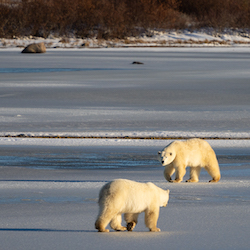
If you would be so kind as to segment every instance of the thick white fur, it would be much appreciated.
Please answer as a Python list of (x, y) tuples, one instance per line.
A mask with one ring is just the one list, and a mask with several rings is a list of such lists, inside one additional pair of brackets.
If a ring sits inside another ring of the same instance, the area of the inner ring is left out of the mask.
[[(159, 160), (165, 168), (164, 175), (167, 181), (172, 182), (181, 182), (186, 172), (186, 167), (189, 166), (190, 168), (190, 179), (187, 180), (187, 182), (198, 182), (201, 168), (205, 168), (206, 170), (212, 178), (211, 182), (218, 182), (221, 178), (219, 166), (214, 150), (211, 147), (205, 140), (196, 138), (192, 139), (189, 139), (185, 141), (175, 141), (168, 145), (163, 150), (158, 152)], [(172, 180), (171, 177), (174, 173), (175, 171), (175, 180)]]
[[(100, 232), (109, 232), (109, 230), (105, 227), (110, 223), (111, 228), (118, 231), (123, 231), (125, 230), (132, 231), (137, 223), (138, 217), (141, 212), (145, 212), (145, 225), (152, 231), (161, 231), (157, 226), (157, 222), (159, 215), (159, 208), (167, 205), (169, 198), (169, 190), (163, 190), (150, 182), (146, 183), (141, 183), (124, 179), (117, 179), (104, 185), (100, 191), (99, 196), (99, 213), (94, 227)], [(124, 214), (124, 218), (128, 226), (124, 228), (121, 224), (123, 212)]]

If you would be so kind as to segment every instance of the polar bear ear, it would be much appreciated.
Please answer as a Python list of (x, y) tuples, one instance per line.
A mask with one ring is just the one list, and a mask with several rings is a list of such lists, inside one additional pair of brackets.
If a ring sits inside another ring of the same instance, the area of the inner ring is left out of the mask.
[(170, 191), (168, 188), (166, 191), (169, 195)]
[(159, 156), (161, 153), (161, 151), (158, 151)]

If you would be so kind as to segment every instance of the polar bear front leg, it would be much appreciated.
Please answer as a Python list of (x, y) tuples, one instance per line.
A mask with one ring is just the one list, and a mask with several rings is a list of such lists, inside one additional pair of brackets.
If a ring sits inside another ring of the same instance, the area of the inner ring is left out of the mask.
[(199, 181), (199, 177), (201, 169), (201, 167), (190, 167), (190, 179), (189, 179), (185, 182), (197, 182)]
[(125, 213), (124, 216), (124, 218), (127, 223), (127, 230), (129, 231), (133, 231), (133, 230), (135, 227), (137, 223), (138, 219), (139, 213)]
[(168, 164), (170, 165), (165, 166), (164, 172), (164, 176), (166, 180), (170, 182), (172, 181), (171, 176), (174, 174), (175, 170), (175, 169), (172, 163)]
[(184, 176), (186, 173), (186, 166), (184, 165), (179, 165), (175, 167), (176, 175), (176, 176), (175, 180), (173, 180), (170, 182), (177, 183), (178, 183), (182, 181)]
[(158, 228), (157, 227), (157, 223), (159, 215), (159, 207), (151, 207), (153, 208), (148, 208), (145, 212), (145, 223), (147, 227), (148, 227), (151, 232), (157, 232), (162, 231)]
[(117, 215), (113, 217), (110, 223), (110, 227), (115, 230), (118, 231), (124, 231), (128, 228), (122, 226), (121, 224), (122, 220), (122, 218), (121, 214), (117, 214)]

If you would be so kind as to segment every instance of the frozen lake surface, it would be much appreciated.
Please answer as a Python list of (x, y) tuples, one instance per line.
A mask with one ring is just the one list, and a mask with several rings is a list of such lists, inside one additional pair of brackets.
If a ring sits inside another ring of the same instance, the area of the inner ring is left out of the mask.
[[(249, 48), (183, 48), (151, 49), (48, 50), (46, 54), (36, 55), (23, 55), (18, 49), (0, 50), (0, 217), (0, 233), (1, 249), (121, 249), (150, 249), (154, 248), (187, 249), (249, 249), (250, 177), (250, 84), (250, 52)], [(161, 233), (149, 233), (143, 222), (143, 214), (139, 218), (139, 222), (134, 232), (97, 233), (93, 226), (98, 212), (97, 198), (100, 189), (106, 182), (116, 178), (126, 178), (143, 182), (151, 181), (164, 189), (170, 189), (170, 200), (167, 207), (161, 209), (158, 225), (161, 229)], [(32, 136), (48, 136), (153, 137), (221, 137), (232, 138), (227, 140), (207, 140), (216, 152), (221, 169), (222, 179), (216, 184), (208, 183), (209, 175), (203, 170), (200, 177), (200, 182), (195, 184), (188, 183), (174, 184), (166, 182), (163, 176), (163, 168), (155, 157), (158, 152), (172, 140), (94, 139), (64, 139), (32, 138)], [(133, 60), (145, 63), (141, 65), (132, 64)]]
[[(142, 249), (163, 248), (167, 246), (172, 249), (245, 249), (249, 249), (249, 230), (250, 196), (249, 192), (250, 184), (250, 170), (249, 147), (230, 148), (215, 148), (220, 165), (222, 177), (221, 181), (215, 184), (208, 183), (210, 176), (203, 170), (200, 177), (200, 182), (195, 184), (188, 183), (174, 184), (166, 182), (163, 176), (163, 169), (155, 158), (159, 146), (116, 146), (106, 145), (89, 147), (85, 146), (51, 146), (39, 146), (37, 142), (35, 146), (0, 146), (1, 156), (10, 157), (10, 165), (0, 167), (0, 197), (1, 218), (0, 229), (1, 249), (64, 249), (127, 249), (129, 244), (131, 248)], [(94, 224), (98, 211), (97, 199), (100, 188), (107, 182), (117, 178), (125, 178), (143, 182), (150, 181), (165, 189), (170, 189), (170, 200), (167, 208), (161, 208), (158, 226), (162, 231), (158, 233), (149, 233), (143, 222), (144, 214), (140, 215), (138, 224), (133, 232), (121, 232), (99, 233), (94, 229)]]
[[(124, 136), (147, 132), (162, 136), (175, 132), (180, 136), (189, 132), (195, 135), (206, 132), (213, 136), (217, 136), (218, 132), (228, 135), (232, 133), (239, 134), (249, 132), (250, 116), (250, 96), (249, 77), (250, 54), (248, 48), (238, 48), (154, 49), (148, 49), (50, 50), (45, 54), (37, 55), (25, 55), (16, 50), (0, 50), (0, 115), (1, 121), (0, 134), (7, 134), (26, 133), (40, 135), (49, 134), (97, 135), (101, 134), (108, 135), (116, 134)], [(133, 61), (141, 61), (143, 65), (132, 64)]]

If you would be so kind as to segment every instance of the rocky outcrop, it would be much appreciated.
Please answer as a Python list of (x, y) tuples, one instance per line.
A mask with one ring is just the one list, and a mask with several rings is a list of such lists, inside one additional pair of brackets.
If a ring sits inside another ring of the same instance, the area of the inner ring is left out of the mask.
[(44, 53), (46, 52), (46, 48), (43, 42), (39, 43), (34, 43), (27, 46), (22, 52), (23, 53)]

